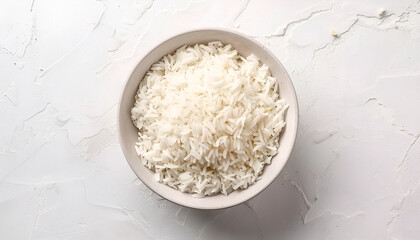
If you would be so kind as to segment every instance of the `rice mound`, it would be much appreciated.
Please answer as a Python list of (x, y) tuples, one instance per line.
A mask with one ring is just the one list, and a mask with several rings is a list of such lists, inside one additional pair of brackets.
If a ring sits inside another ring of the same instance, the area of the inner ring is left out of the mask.
[(193, 193), (199, 196), (213, 195), (220, 192), (226, 195), (235, 189), (245, 189), (259, 179), (265, 165), (270, 163), (278, 148), (280, 132), (285, 125), (284, 113), (288, 105), (278, 94), (278, 82), (272, 76), (267, 66), (261, 63), (257, 57), (252, 54), (245, 58), (229, 45), (218, 42), (181, 47), (173, 54), (166, 55), (158, 62), (153, 64), (140, 84), (131, 113), (133, 122), (138, 129), (138, 141), (135, 148), (144, 165), (155, 172), (155, 179), (160, 182), (183, 192)]

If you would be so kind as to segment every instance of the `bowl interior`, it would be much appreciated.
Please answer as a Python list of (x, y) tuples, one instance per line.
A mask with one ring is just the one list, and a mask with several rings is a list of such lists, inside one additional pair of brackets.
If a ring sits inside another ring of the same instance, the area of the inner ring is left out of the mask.
[[(279, 174), (288, 159), (293, 147), (297, 132), (298, 116), (298, 109), (296, 95), (291, 81), (287, 73), (284, 68), (272, 53), (259, 43), (239, 33), (235, 33), (227, 30), (210, 29), (212, 30), (200, 30), (184, 33), (176, 36), (162, 43), (155, 48), (144, 57), (134, 70), (125, 87), (120, 104), (119, 115), (119, 130), (121, 146), (125, 156), (129, 164), (140, 180), (155, 192), (161, 196), (175, 203), (189, 207), (201, 209), (218, 209), (233, 206), (243, 202), (253, 197), (266, 188)], [(191, 45), (198, 43), (206, 43), (218, 40), (231, 44), (241, 55), (246, 56), (252, 53), (258, 57), (261, 61), (269, 66), (272, 74), (279, 81), (280, 91), (280, 96), (286, 100), (289, 105), (285, 118), (286, 124), (281, 136), (278, 154), (274, 156), (270, 165), (266, 165), (262, 174), (261, 179), (244, 190), (238, 190), (231, 193), (227, 196), (220, 194), (213, 196), (201, 198), (194, 197), (190, 194), (173, 189), (165, 185), (155, 181), (153, 172), (144, 166), (141, 161), (134, 148), (135, 143), (137, 140), (138, 132), (131, 120), (131, 109), (134, 105), (134, 97), (136, 93), (140, 82), (153, 63), (157, 61), (165, 55), (173, 52), (178, 48), (186, 44)]]

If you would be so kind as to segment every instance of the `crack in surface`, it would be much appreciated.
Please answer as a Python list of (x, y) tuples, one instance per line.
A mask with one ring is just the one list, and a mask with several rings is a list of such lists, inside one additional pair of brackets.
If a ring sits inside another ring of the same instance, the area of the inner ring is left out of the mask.
[[(98, 69), (95, 72), (96, 77), (99, 78), (103, 76), (109, 69), (110, 66), (114, 63), (116, 63), (130, 58), (134, 56), (137, 48), (140, 41), (138, 41), (133, 48), (134, 50), (130, 55), (117, 57), (113, 56), (110, 61), (109, 61), (104, 64)], [(134, 29), (134, 30), (130, 29), (126, 29), (127, 32), (130, 32), (135, 31), (136, 26), (135, 25), (138, 24), (148, 11), (152, 8), (156, 1), (152, 0), (151, 3), (144, 8), (140, 14), (132, 24), (129, 25), (134, 25)], [(117, 52), (124, 46), (127, 41), (126, 40), (121, 43), (114, 49), (106, 51), (109, 53), (113, 53)], [(147, 31), (144, 34), (140, 36), (139, 32), (132, 38), (139, 38), (139, 40), (141, 40), (146, 33)], [(126, 26), (122, 25), (124, 26), (118, 26), (121, 28), (126, 28)], [(116, 29), (114, 29), (114, 33), (113, 37), (116, 33)], [(192, 2), (191, 0), (190, 5)]]
[(101, 14), (100, 15), (100, 16), (97, 22), (93, 28), (92, 28), (91, 32), (95, 30), (100, 24), (102, 20), (104, 15), (107, 8), (107, 7), (104, 3), (104, 7), (105, 7)]
[(259, 232), (260, 237), (261, 235), (261, 240), (264, 240), (264, 232), (263, 232), (260, 224), (258, 215), (254, 208), (250, 206), (249, 202), (245, 202), (244, 205), (245, 206), (251, 210), (254, 214), (256, 219), (257, 225)]
[(409, 197), (413, 192), (413, 188), (417, 186), (418, 183), (416, 181), (407, 191), (407, 192), (401, 195), (402, 197), (398, 207), (393, 206), (391, 209), (391, 212), (393, 212), (394, 216), (392, 216), (390, 220), (389, 220), (386, 225), (386, 229), (389, 233), (393, 232), (390, 230), (390, 228), (394, 222), (399, 216), (400, 218), (400, 214), (397, 213), (397, 211), (400, 211), (403, 207), (407, 197)]
[(280, 33), (275, 33), (268, 36), (269, 38), (272, 37), (281, 37), (285, 36), (288, 30), (292, 27), (298, 24), (300, 24), (308, 21), (314, 17), (323, 13), (330, 11), (335, 7), (333, 5), (332, 7), (325, 9), (318, 10), (310, 13), (307, 17), (290, 22), (284, 27), (282, 32)]
[(312, 204), (306, 195), (304, 191), (301, 186), (294, 181), (293, 180), (289, 182), (296, 187), (301, 194), (304, 201), (308, 208), (309, 210), (312, 206)]
[(39, 115), (40, 114), (41, 114), (47, 110), (50, 105), (51, 107), (51, 103), (47, 103), (42, 109), (37, 112), (33, 114), (29, 117), (25, 119), (22, 121), (23, 125), (27, 124), (25, 123), (32, 119)]
[(117, 102), (113, 104), (112, 103), (111, 107), (110, 107), (107, 109), (102, 113), (98, 115), (93, 116), (86, 113), (83, 115), (89, 118), (91, 120), (96, 120), (96, 119), (104, 117), (106, 115), (111, 112), (114, 108), (118, 106), (119, 102)]
[(91, 33), (91, 32), (86, 35), (74, 46), (63, 55), (60, 57), (58, 59), (48, 66), (42, 69), (42, 70), (37, 76), (35, 79), (35, 83), (40, 84), (41, 82), (41, 78), (54, 67), (64, 59), (69, 56), (72, 52), (82, 45), (88, 38)]
[(332, 211), (325, 211), (319, 215), (312, 218), (308, 220), (305, 218), (304, 224), (307, 224), (313, 221), (321, 218), (325, 216), (325, 215), (329, 215), (342, 217), (342, 218), (347, 220), (358, 216), (366, 214), (362, 211), (358, 211), (355, 213), (350, 215), (346, 215), (341, 213), (339, 213)]
[[(314, 50), (311, 61), (313, 61), (314, 60), (317, 53), (322, 50), (327, 48), (328, 46), (332, 45), (339, 40), (342, 40), (344, 35), (345, 37), (357, 23), (359, 20), (359, 18), (357, 18), (346, 30), (339, 34), (330, 42), (319, 48), (315, 50)], [(335, 49), (334, 47), (333, 52)]]
[(17, 59), (22, 59), (26, 54), (27, 49), (33, 42), (36, 38), (36, 33), (35, 29), (36, 23), (34, 7), (34, 4), (35, 0), (32, 0), (30, 7), (30, 11), (32, 14), (31, 34), (29, 39), (23, 48), (22, 54), (19, 54), (19, 50), (16, 50), (16, 52), (11, 51), (7, 48), (3, 46), (0, 43), (0, 50), (1, 50), (5, 53), (13, 56), (19, 58)]
[[(406, 129), (404, 127), (402, 124), (397, 124), (397, 120), (395, 119), (395, 115), (392, 115), (389, 121), (391, 122), (390, 125), (397, 128), (398, 131), (416, 139), (419, 138), (420, 134), (416, 133), (413, 133)], [(362, 104), (360, 105), (355, 105), (359, 107), (362, 106), (364, 106), (369, 103), (372, 102), (373, 102), (384, 109), (388, 109), (388, 107), (377, 99), (376, 97), (371, 97)], [(407, 75), (403, 75), (406, 76), (412, 76), (409, 74)], [(402, 162), (398, 165), (401, 166)], [(381, 78), (380, 76), (378, 79)], [(373, 84), (376, 85), (377, 83)]]
[(36, 0), (32, 0), (30, 6), (30, 10), (32, 13), (34, 5), (35, 1)]
[(235, 25), (236, 22), (239, 17), (243, 14), (245, 10), (247, 10), (248, 7), (250, 2), (251, 2), (251, 0), (247, 0), (246, 4), (244, 6), (234, 19), (233, 21), (233, 25)]
[(42, 69), (40, 73), (36, 75), (36, 77), (34, 81), (35, 83), (40, 84), (41, 82), (41, 78), (54, 67), (64, 59), (68, 56), (85, 42), (95, 29), (99, 26), (102, 19), (107, 8), (106, 4), (105, 4), (101, 2), (105, 8), (102, 11), (96, 23), (89, 33), (82, 37), (80, 41), (70, 49), (64, 54), (51, 64), (46, 67)]
[(399, 170), (401, 167), (405, 162), (407, 158), (407, 156), (414, 144), (419, 140), (420, 136), (419, 134), (408, 147), (401, 162), (399, 163), (398, 168)]
[(226, 209), (228, 210), (222, 210), (214, 215), (210, 221), (204, 226), (200, 229), (198, 234), (197, 239), (203, 239), (203, 235), (206, 230), (210, 225), (214, 223), (218, 216), (224, 213), (230, 209)]

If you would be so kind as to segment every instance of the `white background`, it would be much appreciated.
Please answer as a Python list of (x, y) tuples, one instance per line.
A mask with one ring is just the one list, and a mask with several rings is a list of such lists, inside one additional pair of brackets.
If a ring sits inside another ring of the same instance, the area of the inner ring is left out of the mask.
[[(420, 239), (420, 2), (413, 0), (385, 1), (294, 1), (254, 0), (248, 1), (166, 1), (18, 0), (1, 0), (0, 8), (0, 239), (310, 239)], [(120, 150), (116, 129), (117, 109), (120, 93), (131, 70), (143, 55), (160, 41), (183, 30), (207, 26), (232, 28), (255, 38), (275, 53), (289, 72), (297, 91), (300, 107), (300, 127), (294, 152), (282, 173), (266, 191), (246, 203), (226, 210), (200, 211), (177, 206), (155, 195), (137, 179), (128, 166)]]

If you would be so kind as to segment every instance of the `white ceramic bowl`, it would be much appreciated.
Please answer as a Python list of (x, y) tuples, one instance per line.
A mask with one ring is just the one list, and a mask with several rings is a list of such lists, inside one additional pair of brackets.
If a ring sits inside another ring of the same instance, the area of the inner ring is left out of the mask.
[[(297, 132), (298, 120), (298, 105), (295, 91), (289, 76), (283, 66), (273, 54), (261, 44), (253, 39), (235, 31), (224, 29), (203, 29), (182, 33), (171, 38), (159, 44), (146, 55), (136, 66), (127, 82), (123, 92), (119, 108), (119, 117), (118, 122), (120, 142), (123, 152), (131, 168), (144, 184), (160, 196), (175, 203), (192, 208), (203, 209), (219, 209), (233, 206), (245, 202), (264, 190), (279, 174), (290, 156), (295, 140)], [(192, 45), (196, 43), (207, 43), (214, 40), (219, 40), (226, 44), (232, 44), (235, 49), (243, 56), (247, 56), (251, 53), (255, 55), (270, 68), (272, 74), (279, 82), (281, 98), (285, 99), (289, 106), (286, 115), (286, 126), (282, 131), (278, 153), (272, 160), (271, 165), (266, 165), (259, 181), (258, 181), (244, 190), (238, 190), (234, 191), (227, 196), (220, 194), (213, 196), (201, 198), (192, 197), (193, 194), (183, 193), (159, 182), (155, 181), (153, 172), (144, 166), (136, 152), (134, 147), (137, 140), (138, 131), (131, 120), (131, 109), (134, 105), (135, 96), (140, 82), (153, 63), (157, 62), (161, 58), (165, 55), (173, 52), (178, 48), (185, 44)]]

